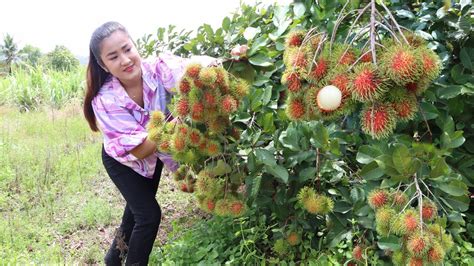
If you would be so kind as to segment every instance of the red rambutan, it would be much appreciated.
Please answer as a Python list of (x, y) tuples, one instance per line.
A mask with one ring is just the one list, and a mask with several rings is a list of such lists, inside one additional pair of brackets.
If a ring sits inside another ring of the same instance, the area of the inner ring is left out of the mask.
[(382, 95), (387, 89), (374, 66), (369, 63), (364, 63), (357, 66), (356, 67), (351, 77), (351, 84), (350, 89), (352, 93), (353, 98), (359, 101), (364, 102), (376, 100), (382, 96)]
[(183, 117), (187, 116), (189, 113), (189, 103), (187, 99), (185, 98), (180, 98), (176, 103), (176, 111), (178, 115), (178, 116)]
[(395, 121), (396, 115), (395, 111), (390, 105), (384, 104), (367, 104), (364, 108), (361, 113), (361, 124), (363, 132), (370, 135), (375, 139), (379, 139), (388, 137), (393, 131), (397, 122)]
[(305, 109), (305, 107), (304, 102), (298, 99), (293, 99), (289, 98), (287, 102), (286, 114), (290, 120), (299, 120), (303, 118), (306, 112)]
[(436, 205), (432, 202), (428, 201), (423, 201), (422, 212), (422, 216), (423, 220), (430, 221), (436, 217), (437, 213), (437, 209)]
[(287, 35), (286, 42), (287, 47), (299, 47), (302, 43), (304, 39), (306, 33), (304, 31), (300, 30), (296, 30), (292, 32), (291, 32)]
[(359, 261), (362, 261), (363, 259), (363, 250), (361, 246), (360, 245), (356, 245), (353, 250), (352, 254), (353, 258)]
[(202, 134), (196, 129), (192, 129), (189, 133), (189, 143), (191, 146), (198, 147), (201, 142), (202, 138)]
[(421, 64), (420, 57), (413, 48), (405, 46), (399, 45), (393, 45), (386, 50), (382, 55), (380, 59), (380, 66), (383, 73), (397, 84), (402, 85), (402, 86), (410, 82), (414, 82), (420, 77), (422, 64)]
[(194, 121), (201, 122), (203, 118), (204, 112), (204, 107), (202, 103), (198, 102), (196, 103), (194, 103), (191, 109), (191, 117)]
[(194, 79), (198, 78), (200, 72), (202, 67), (201, 66), (201, 65), (197, 63), (194, 63), (190, 64), (186, 67), (185, 74), (186, 75)]
[(368, 202), (370, 206), (374, 209), (380, 208), (388, 203), (390, 198), (390, 194), (385, 190), (376, 189), (376, 190), (371, 191), (368, 196)]
[(420, 232), (416, 232), (410, 236), (407, 242), (407, 247), (406, 247), (408, 251), (411, 255), (419, 258), (424, 256), (427, 252), (431, 246), (430, 239), (427, 235), (427, 233), (423, 234)]
[(314, 62), (310, 71), (307, 76), (308, 80), (313, 83), (317, 83), (318, 82), (324, 78), (328, 71), (329, 65), (329, 60), (325, 59), (324, 57), (320, 57), (315, 64)]
[(294, 232), (290, 232), (287, 237), (287, 241), (290, 246), (295, 246), (299, 244), (301, 239), (300, 240), (300, 235), (296, 232), (292, 231)]
[(303, 85), (300, 76), (297, 72), (293, 71), (286, 71), (283, 75), (282, 77), (282, 81), (281, 81), (283, 85), (287, 85), (289, 91), (293, 93), (296, 93), (300, 91)]
[(182, 79), (179, 84), (179, 92), (182, 94), (186, 94), (190, 91), (191, 87), (191, 85), (188, 79)]

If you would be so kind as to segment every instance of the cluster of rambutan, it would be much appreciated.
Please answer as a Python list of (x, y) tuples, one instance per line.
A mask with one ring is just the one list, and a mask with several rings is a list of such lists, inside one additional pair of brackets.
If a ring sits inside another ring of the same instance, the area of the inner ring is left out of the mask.
[(452, 235), (445, 232), (445, 228), (441, 224), (436, 221), (437, 216), (437, 206), (431, 201), (427, 199), (420, 203), (417, 209), (407, 206), (409, 204), (407, 195), (400, 191), (391, 192), (381, 189), (376, 189), (369, 194), (368, 199), (368, 203), (375, 210), (376, 228), (377, 233), (382, 236), (388, 236), (391, 234), (401, 237), (401, 248), (392, 254), (392, 260), (395, 265), (421, 265), (431, 263), (438, 264), (443, 262), (446, 253), (453, 245)]
[(221, 216), (226, 216), (237, 217), (241, 216), (246, 212), (247, 208), (244, 198), (243, 193), (239, 190), (243, 183), (244, 175), (241, 173), (233, 172), (230, 166), (222, 160), (219, 160), (215, 166), (208, 166), (201, 170), (197, 176), (195, 183), (196, 195), (200, 208), (209, 213), (212, 213)]
[[(362, 131), (377, 139), (384, 138), (390, 135), (396, 127), (397, 122), (405, 122), (414, 118), (418, 110), (417, 98), (426, 90), (431, 82), (440, 75), (440, 61), (438, 57), (432, 50), (428, 49), (424, 40), (410, 32), (406, 32), (398, 37), (385, 39), (382, 48), (377, 49), (377, 64), (372, 63), (372, 53), (368, 51), (360, 51), (356, 48), (345, 44), (335, 43), (331, 45), (322, 41), (321, 35), (308, 33), (302, 30), (297, 30), (290, 33), (287, 37), (284, 58), (286, 69), (282, 77), (282, 84), (286, 85), (288, 89), (287, 107), (286, 112), (291, 120), (333, 119), (353, 112), (357, 102), (364, 104), (360, 115)], [(318, 94), (322, 88), (329, 85), (335, 86), (341, 91), (342, 99), (340, 106), (333, 110), (324, 109), (318, 100)], [(400, 44), (405, 43), (403, 38), (407, 38), (408, 44)]]
[(318, 194), (312, 187), (304, 186), (298, 193), (297, 197), (298, 203), (303, 209), (312, 214), (323, 215), (327, 214), (333, 210), (334, 204), (331, 198), (324, 195)]
[(193, 193), (194, 191), (195, 184), (196, 180), (191, 172), (189, 167), (185, 165), (181, 165), (172, 175), (174, 180), (177, 184), (178, 187), (182, 192)]

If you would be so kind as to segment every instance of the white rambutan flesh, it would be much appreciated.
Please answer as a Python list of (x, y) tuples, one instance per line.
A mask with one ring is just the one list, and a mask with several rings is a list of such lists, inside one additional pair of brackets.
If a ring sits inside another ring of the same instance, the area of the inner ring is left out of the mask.
[(331, 85), (329, 85), (324, 87), (318, 92), (317, 97), (317, 103), (320, 109), (324, 110), (325, 111), (331, 111), (335, 110), (341, 105), (342, 97), (342, 93), (340, 89), (335, 86)]

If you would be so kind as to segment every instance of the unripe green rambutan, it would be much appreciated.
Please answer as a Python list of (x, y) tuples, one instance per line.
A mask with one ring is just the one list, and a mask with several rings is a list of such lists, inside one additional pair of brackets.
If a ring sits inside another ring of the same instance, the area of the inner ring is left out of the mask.
[(407, 249), (410, 254), (415, 257), (420, 258), (424, 256), (428, 251), (430, 248), (432, 244), (432, 240), (431, 240), (426, 232), (423, 234), (420, 232), (416, 232), (410, 236), (407, 242)]
[(432, 224), (429, 224), (427, 227), (429, 233), (431, 234), (434, 241), (438, 241), (441, 245), (445, 251), (449, 251), (452, 247), (454, 244), (452, 237), (449, 233), (445, 233), (445, 229), (440, 225), (436, 223)]
[(443, 262), (445, 255), (445, 251), (439, 242), (435, 241), (433, 241), (433, 243), (431, 247), (428, 251), (427, 256), (428, 261), (432, 263), (439, 263)]
[(379, 99), (387, 90), (387, 88), (379, 74), (373, 64), (367, 63), (363, 63), (355, 67), (353, 75), (351, 74), (350, 90), (354, 99), (363, 102), (373, 101)]
[(184, 95), (188, 94), (191, 88), (191, 83), (188, 78), (183, 78), (179, 83), (178, 87), (179, 89), (179, 93)]
[(289, 33), (288, 34), (286, 38), (286, 47), (297, 47), (301, 46), (306, 34), (306, 32), (301, 30), (296, 30)]
[(301, 76), (296, 72), (292, 70), (290, 71), (289, 72), (288, 70), (283, 73), (281, 82), (282, 84), (287, 86), (289, 91), (293, 93), (297, 93), (297, 92), (301, 91), (303, 85)]
[(189, 103), (187, 99), (186, 98), (182, 98), (178, 100), (175, 105), (176, 111), (178, 115), (178, 116), (182, 117), (186, 117), (189, 113)]
[(289, 247), (287, 241), (286, 241), (283, 239), (278, 239), (273, 246), (273, 251), (279, 256), (283, 256), (287, 254), (288, 252)]
[(287, 115), (290, 120), (299, 120), (304, 118), (306, 111), (306, 107), (301, 99), (293, 98), (289, 97), (287, 101), (287, 105), (286, 112)]
[(392, 221), (396, 216), (397, 215), (394, 209), (387, 207), (384, 207), (377, 209), (375, 214), (376, 224), (376, 229), (377, 233), (383, 236), (388, 236), (391, 228)]
[(192, 63), (188, 65), (187, 66), (185, 70), (185, 76), (188, 76), (193, 79), (199, 78), (198, 77), (202, 67), (199, 63)]
[(192, 149), (188, 149), (190, 150), (185, 151), (180, 161), (187, 164), (191, 164), (191, 165), (196, 163), (199, 158), (195, 151)]
[(361, 125), (363, 132), (372, 136), (373, 138), (378, 139), (386, 138), (392, 133), (395, 128), (396, 124), (396, 113), (392, 106), (383, 103), (381, 104), (367, 104), (363, 109), (361, 113)]
[(421, 70), (422, 64), (419, 54), (413, 48), (405, 46), (399, 45), (393, 45), (388, 48), (382, 55), (380, 59), (380, 66), (383, 73), (397, 84), (402, 86), (410, 82), (413, 82), (418, 80), (421, 74), (422, 68)]
[(162, 125), (165, 120), (165, 115), (160, 111), (153, 111), (151, 112), (151, 116), (150, 118), (153, 123), (156, 126), (158, 126)]
[(216, 201), (216, 202), (214, 211), (216, 215), (226, 217), (226, 216), (230, 216), (229, 200), (223, 198)]
[(429, 201), (423, 201), (422, 212), (422, 217), (424, 221), (430, 221), (434, 219), (437, 215), (437, 207), (433, 202)]
[(374, 209), (380, 208), (388, 204), (390, 199), (390, 195), (387, 190), (375, 189), (370, 192), (368, 196), (368, 202), (370, 206)]
[(199, 74), (199, 80), (205, 85), (209, 87), (213, 87), (216, 85), (217, 75), (217, 74), (214, 67), (208, 67), (206, 68), (202, 68)]
[(224, 96), (221, 102), (221, 109), (222, 113), (226, 114), (230, 114), (236, 111), (238, 106), (237, 103), (236, 99), (229, 95), (225, 95), (227, 96)]
[(293, 231), (289, 233), (286, 238), (287, 241), (290, 246), (294, 246), (298, 245), (301, 241), (301, 239), (300, 234), (294, 231)]
[(201, 122), (203, 121), (204, 111), (204, 106), (202, 103), (198, 102), (197, 102), (193, 104), (191, 108), (191, 117), (193, 121), (197, 122)]
[(363, 250), (361, 246), (360, 245), (356, 245), (353, 249), (352, 253), (352, 257), (356, 260), (361, 261), (363, 260)]
[(396, 266), (405, 266), (406, 264), (406, 257), (403, 251), (401, 250), (396, 250), (392, 255), (392, 263)]
[(249, 94), (249, 92), (250, 88), (248, 83), (245, 80), (241, 79), (237, 79), (236, 81), (232, 82), (230, 89), (230, 94), (238, 100), (243, 98)]
[(157, 128), (150, 129), (149, 127), (148, 132), (148, 139), (149, 139), (155, 142), (159, 142), (159, 141), (161, 138), (162, 133), (161, 129)]

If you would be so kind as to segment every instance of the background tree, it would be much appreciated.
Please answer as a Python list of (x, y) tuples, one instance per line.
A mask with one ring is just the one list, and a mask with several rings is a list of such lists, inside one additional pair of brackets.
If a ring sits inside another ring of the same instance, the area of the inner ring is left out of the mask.
[(24, 62), (34, 67), (38, 65), (40, 59), (43, 55), (40, 49), (39, 48), (28, 44), (19, 51), (19, 55), (23, 62)]
[(45, 55), (42, 60), (45, 66), (55, 70), (62, 71), (71, 71), (76, 69), (79, 65), (79, 61), (72, 53), (69, 49), (61, 45), (57, 45), (54, 50)]
[(14, 42), (13, 38), (10, 34), (6, 34), (6, 35), (3, 40), (3, 44), (1, 45), (0, 46), (0, 54), (1, 58), (7, 69), (7, 73), (11, 75), (12, 69), (12, 64), (19, 59), (18, 49), (18, 45)]

